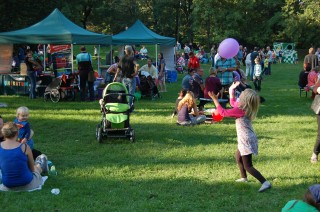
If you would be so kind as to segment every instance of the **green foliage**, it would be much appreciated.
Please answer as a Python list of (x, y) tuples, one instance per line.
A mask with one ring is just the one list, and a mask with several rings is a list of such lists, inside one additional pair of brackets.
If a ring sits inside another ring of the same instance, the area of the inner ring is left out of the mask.
[(299, 47), (308, 47), (312, 45), (320, 45), (317, 40), (317, 36), (320, 32), (320, 16), (318, 12), (320, 8), (319, 0), (306, 0), (302, 1), (294, 0), (194, 0), (165, 0), (161, 1), (153, 0), (82, 0), (78, 1), (72, 0), (65, 2), (53, 0), (49, 1), (41, 0), (36, 3), (28, 0), (22, 2), (15, 0), (0, 3), (1, 21), (0, 31), (7, 31), (24, 28), (33, 24), (46, 17), (54, 8), (58, 8), (70, 19), (77, 24), (91, 31), (108, 34), (117, 34), (133, 24), (138, 18), (148, 27), (157, 33), (166, 36), (174, 37), (182, 43), (195, 42), (207, 47), (220, 42), (227, 37), (233, 37), (246, 46), (260, 46), (271, 45), (274, 41), (296, 42)]

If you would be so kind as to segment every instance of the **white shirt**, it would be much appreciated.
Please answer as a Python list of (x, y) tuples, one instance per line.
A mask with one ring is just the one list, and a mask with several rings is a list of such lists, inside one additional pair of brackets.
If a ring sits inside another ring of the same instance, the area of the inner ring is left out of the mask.
[(251, 64), (251, 53), (249, 53), (246, 57), (246, 58), (245, 62), (249, 64), (250, 62)]
[(217, 53), (216, 54), (214, 57), (214, 64), (216, 64), (217, 60), (221, 59), (220, 55)]

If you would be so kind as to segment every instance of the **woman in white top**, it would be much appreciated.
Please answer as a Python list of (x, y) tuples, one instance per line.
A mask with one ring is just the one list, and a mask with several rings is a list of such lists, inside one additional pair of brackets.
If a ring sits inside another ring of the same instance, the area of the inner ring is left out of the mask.
[(246, 67), (246, 71), (245, 75), (248, 76), (249, 74), (249, 72), (250, 74), (252, 70), (251, 57), (251, 51), (246, 57), (245, 61)]

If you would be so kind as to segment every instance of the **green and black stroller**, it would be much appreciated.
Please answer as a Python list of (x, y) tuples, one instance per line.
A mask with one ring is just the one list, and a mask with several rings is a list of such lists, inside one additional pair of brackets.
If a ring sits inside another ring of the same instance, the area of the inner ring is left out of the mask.
[[(128, 93), (127, 88), (123, 84), (116, 82), (107, 85), (103, 92), (102, 98), (100, 102), (102, 117), (101, 123), (97, 125), (96, 130), (96, 137), (100, 144), (104, 138), (127, 138), (134, 143), (135, 137), (134, 129), (131, 128), (130, 121), (130, 114), (134, 106), (133, 104), (134, 96)], [(132, 99), (132, 105), (129, 104), (129, 100), (130, 96)]]

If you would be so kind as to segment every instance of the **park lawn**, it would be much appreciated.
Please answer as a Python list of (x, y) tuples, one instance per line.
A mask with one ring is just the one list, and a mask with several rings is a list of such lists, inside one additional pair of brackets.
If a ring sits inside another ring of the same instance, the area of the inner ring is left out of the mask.
[[(299, 96), (297, 81), (302, 65), (278, 64), (272, 66), (272, 75), (263, 78), (261, 95), (267, 100), (261, 106), (257, 119), (254, 120), (253, 125), (259, 138), (259, 155), (253, 157), (254, 166), (273, 184), (273, 188), (263, 193), (257, 192), (260, 187), (259, 182), (249, 175), (249, 183), (235, 183), (234, 180), (239, 178), (239, 172), (233, 156), (237, 146), (234, 120), (225, 118), (220, 124), (204, 124), (191, 127), (177, 126), (171, 116), (177, 94), (180, 89), (183, 75), (179, 74), (178, 83), (167, 84), (168, 93), (162, 93), (162, 98), (155, 101), (144, 99), (137, 101), (130, 121), (136, 133), (136, 142), (130, 144), (129, 140), (107, 139), (100, 145), (95, 138), (95, 127), (102, 120), (98, 102), (81, 102), (63, 101), (58, 103), (44, 102), (42, 98), (31, 100), (24, 96), (0, 96), (0, 102), (6, 102), (8, 107), (0, 109), (0, 113), (7, 120), (13, 120), (16, 108), (23, 105), (30, 108), (30, 122), (34, 131), (35, 147), (45, 153), (55, 165), (58, 172), (58, 176), (50, 176), (41, 190), (32, 192), (6, 193), (1, 192), (1, 211), (279, 211), (290, 199), (301, 199), (308, 186), (319, 182), (319, 164), (311, 165), (310, 158), (317, 132), (316, 117), (310, 109), (312, 99)], [(54, 188), (60, 188), (60, 194), (56, 196), (49, 191)], [(208, 74), (209, 66), (204, 65), (205, 73)], [(207, 103), (206, 108), (214, 106)]]

